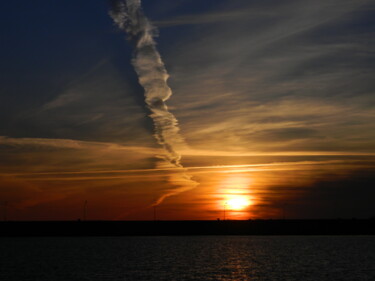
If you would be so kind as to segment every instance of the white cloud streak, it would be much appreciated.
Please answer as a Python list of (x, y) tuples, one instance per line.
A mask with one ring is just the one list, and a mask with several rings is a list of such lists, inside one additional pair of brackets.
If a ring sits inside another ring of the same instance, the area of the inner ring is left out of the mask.
[(155, 132), (155, 137), (160, 145), (167, 151), (165, 155), (160, 156), (176, 167), (182, 169), (180, 176), (181, 179), (180, 188), (172, 191), (157, 200), (156, 205), (160, 204), (165, 198), (189, 189), (197, 185), (185, 171), (180, 161), (181, 156), (178, 152), (178, 148), (186, 146), (184, 140), (179, 132), (178, 122), (174, 115), (169, 111), (166, 102), (173, 93), (167, 83), (168, 75), (159, 53), (156, 48), (156, 43), (153, 38), (156, 34), (156, 30), (143, 13), (140, 0), (119, 0), (113, 2), (112, 8), (110, 14), (116, 24), (128, 34), (129, 38), (135, 45), (135, 51), (132, 63), (138, 75), (139, 81), (145, 91), (145, 101), (151, 112), (150, 116), (154, 122)]

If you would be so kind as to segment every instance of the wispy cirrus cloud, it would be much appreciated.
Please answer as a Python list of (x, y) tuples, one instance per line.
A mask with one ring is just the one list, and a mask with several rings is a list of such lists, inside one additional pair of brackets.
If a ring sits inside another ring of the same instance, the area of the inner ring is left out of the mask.
[[(210, 12), (202, 14), (197, 14), (183, 15), (169, 19), (157, 21), (153, 23), (159, 27), (166, 27), (184, 25), (193, 25), (204, 24), (217, 23), (221, 23), (229, 21), (236, 21), (242, 18), (260, 17), (258, 11), (254, 9), (237, 9), (239, 10)], [(270, 15), (265, 10), (261, 11), (263, 16)]]
[[(194, 39), (185, 42), (183, 38), (167, 51), (167, 61), (173, 65), (171, 83), (177, 94), (172, 104), (181, 123), (182, 128), (191, 144), (201, 149), (208, 144), (218, 150), (224, 146), (230, 150), (273, 151), (311, 151), (374, 152), (372, 126), (368, 121), (374, 118), (373, 108), (367, 106), (375, 101), (372, 94), (375, 86), (370, 77), (374, 67), (369, 61), (374, 56), (371, 50), (373, 43), (370, 39), (373, 35), (370, 29), (360, 31), (350, 27), (355, 21), (358, 26), (364, 21), (369, 10), (374, 9), (370, 1), (333, 1), (286, 1), (278, 4), (273, 1), (258, 5), (248, 2), (241, 1), (244, 14), (250, 9), (256, 10), (247, 17), (238, 9), (239, 17), (223, 22), (219, 16), (208, 25), (200, 24), (199, 29), (188, 29)], [(223, 11), (225, 7), (233, 9), (239, 2), (220, 6), (219, 11)], [(204, 19), (203, 15), (192, 15), (190, 24), (195, 24), (195, 17)], [(185, 24), (189, 24), (189, 16), (184, 16)]]

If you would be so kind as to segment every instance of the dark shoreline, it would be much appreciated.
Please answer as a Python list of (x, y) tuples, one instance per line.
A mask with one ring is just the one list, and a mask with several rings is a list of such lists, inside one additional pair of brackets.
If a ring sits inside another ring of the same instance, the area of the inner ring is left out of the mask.
[(193, 235), (375, 235), (375, 219), (338, 219), (330, 220), (275, 220), (219, 221), (12, 221), (0, 222), (0, 237), (51, 236), (145, 236), (168, 235), (172, 236)]

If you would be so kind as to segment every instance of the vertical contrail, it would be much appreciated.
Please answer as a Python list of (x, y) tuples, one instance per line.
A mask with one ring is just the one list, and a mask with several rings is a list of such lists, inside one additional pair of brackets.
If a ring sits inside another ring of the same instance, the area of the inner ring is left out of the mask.
[(151, 112), (150, 116), (153, 121), (155, 129), (155, 137), (160, 145), (162, 145), (166, 152), (163, 158), (179, 170), (177, 182), (180, 188), (172, 190), (159, 198), (155, 204), (160, 204), (165, 198), (187, 190), (197, 185), (186, 172), (180, 162), (181, 156), (176, 149), (186, 146), (184, 140), (179, 133), (178, 121), (175, 117), (168, 109), (166, 102), (172, 94), (172, 92), (167, 83), (168, 75), (163, 62), (157, 49), (154, 37), (157, 32), (156, 28), (152, 25), (142, 11), (140, 0), (112, 0), (112, 7), (110, 15), (119, 28), (123, 30), (128, 34), (129, 38), (135, 45), (135, 49), (132, 63), (139, 78), (139, 82), (144, 89), (145, 101)]

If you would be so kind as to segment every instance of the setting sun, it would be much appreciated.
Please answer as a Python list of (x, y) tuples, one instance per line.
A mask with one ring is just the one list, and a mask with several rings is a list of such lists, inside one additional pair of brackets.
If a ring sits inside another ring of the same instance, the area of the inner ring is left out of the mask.
[(226, 203), (230, 209), (235, 210), (241, 210), (245, 208), (251, 204), (250, 200), (245, 196), (234, 196), (227, 200)]

